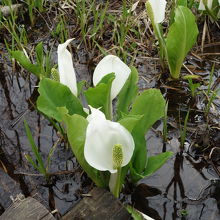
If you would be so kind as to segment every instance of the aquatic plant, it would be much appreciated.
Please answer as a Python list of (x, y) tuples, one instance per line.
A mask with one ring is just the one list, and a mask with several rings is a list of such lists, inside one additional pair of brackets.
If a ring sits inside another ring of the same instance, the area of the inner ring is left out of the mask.
[(47, 178), (51, 175), (49, 171), (51, 159), (56, 148), (60, 140), (59, 138), (57, 142), (56, 142), (50, 150), (50, 151), (46, 159), (46, 161), (45, 163), (38, 148), (35, 143), (34, 138), (31, 133), (31, 131), (26, 121), (27, 120), (24, 120), (24, 124), (27, 137), (30, 144), (33, 155), (33, 157), (32, 158), (29, 154), (25, 154), (25, 157), (30, 164), (41, 174)]
[(127, 129), (123, 127), (120, 123), (106, 120), (105, 116), (100, 110), (90, 107), (92, 113), (86, 118), (89, 122), (86, 131), (86, 136), (84, 150), (84, 154), (85, 158), (89, 165), (100, 171), (109, 171), (111, 174), (109, 182), (109, 187), (112, 193), (117, 197), (119, 196), (120, 186), (120, 182), (121, 168), (127, 165), (130, 161), (133, 154), (134, 148), (134, 141), (132, 136)]
[[(84, 170), (97, 186), (105, 187), (109, 187), (113, 194), (118, 197), (126, 175), (130, 172), (131, 181), (135, 182), (153, 173), (163, 165), (172, 154), (171, 152), (165, 152), (158, 155), (147, 157), (147, 153), (145, 135), (149, 128), (160, 118), (164, 115), (165, 101), (159, 90), (155, 89), (150, 89), (138, 94), (137, 80), (138, 76), (137, 70), (133, 67), (130, 68), (117, 57), (112, 55), (108, 55), (102, 59), (95, 69), (93, 79), (95, 87), (91, 87), (82, 92), (91, 110), (91, 114), (88, 114), (88, 109), (85, 109), (81, 101), (72, 91), (70, 82), (65, 81), (66, 86), (61, 82), (46, 78), (42, 78), (39, 84), (39, 96), (37, 102), (37, 107), (39, 111), (63, 124), (67, 133), (68, 140), (71, 146), (73, 153)], [(63, 44), (59, 45), (58, 54), (59, 75), (64, 74), (67, 80), (73, 80), (75, 85), (75, 72), (72, 65), (71, 54), (67, 51), (66, 47), (72, 40), (68, 40)], [(116, 114), (113, 114), (112, 107), (112, 101), (118, 96), (118, 101)]]
[[(152, 1), (150, 0), (146, 2), (146, 6), (147, 12), (150, 18), (154, 31), (155, 35), (159, 42), (160, 56), (161, 62), (164, 68), (165, 65), (163, 60), (167, 59), (170, 74), (172, 78), (177, 79), (180, 77), (180, 73), (183, 62), (187, 54), (192, 47), (195, 43), (197, 38), (198, 33), (198, 29), (196, 24), (195, 17), (191, 11), (191, 10), (184, 6), (178, 5), (175, 9), (175, 14), (174, 19), (171, 25), (165, 39), (162, 28), (160, 24), (163, 21), (165, 12), (165, 0), (160, 0)], [(158, 8), (161, 15), (158, 16)], [(154, 19), (158, 17), (159, 19)]]
[(26, 50), (23, 47), (23, 50), (10, 50), (10, 55), (11, 53), (12, 58), (16, 59), (18, 62), (23, 68), (37, 76), (39, 78), (46, 77), (50, 77), (51, 73), (52, 66), (51, 57), (51, 53), (49, 52), (44, 52), (43, 45), (43, 44), (44, 43), (40, 42), (36, 45), (35, 49), (36, 55), (36, 63), (32, 63), (30, 59), (27, 54)]
[(192, 79), (188, 79), (189, 87), (189, 88), (191, 92), (192, 97), (194, 98), (197, 93), (198, 93), (197, 90), (201, 85), (199, 84), (201, 83), (193, 83), (193, 80)]

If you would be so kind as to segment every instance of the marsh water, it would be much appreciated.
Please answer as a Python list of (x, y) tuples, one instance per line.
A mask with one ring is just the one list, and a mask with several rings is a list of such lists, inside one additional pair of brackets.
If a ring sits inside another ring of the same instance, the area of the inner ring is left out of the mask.
[[(218, 167), (220, 160), (219, 101), (218, 96), (211, 107), (208, 120), (204, 113), (205, 96), (202, 90), (207, 89), (207, 85), (203, 84), (199, 89), (197, 96), (193, 98), (188, 87), (188, 82), (183, 80), (169, 81), (159, 77), (161, 73), (158, 60), (149, 58), (136, 58), (134, 65), (139, 69), (139, 86), (141, 90), (155, 87), (159, 88), (169, 103), (168, 114), (168, 139), (164, 143), (162, 134), (163, 126), (163, 120), (157, 122), (146, 136), (148, 151), (148, 155), (153, 155), (169, 150), (174, 152), (173, 157), (153, 175), (142, 180), (135, 186), (127, 182), (120, 198), (124, 204), (131, 204), (139, 210), (155, 219), (187, 219), (191, 220), (204, 219), (220, 220), (220, 183)], [(71, 151), (63, 142), (59, 143), (52, 158), (50, 169), (50, 173), (54, 173), (49, 181), (37, 172), (27, 161), (24, 155), (28, 154), (32, 155), (30, 146), (25, 131), (23, 123), (24, 119), (28, 122), (36, 143), (39, 148), (45, 160), (51, 148), (59, 140), (59, 135), (47, 119), (37, 111), (35, 105), (38, 94), (37, 89), (38, 80), (35, 76), (24, 71), (10, 59), (3, 40), (11, 37), (6, 33), (0, 33), (0, 47), (0, 215), (12, 202), (12, 198), (21, 193), (27, 196), (31, 196), (39, 200), (51, 211), (57, 209), (56, 217), (58, 218), (63, 215), (77, 202), (83, 198), (83, 194), (88, 193), (94, 186), (79, 166)], [(196, 68), (197, 74), (208, 80), (213, 62), (216, 62), (213, 78), (213, 87), (219, 88), (220, 62), (219, 57), (206, 55), (201, 61), (192, 56), (188, 56), (185, 65)], [(73, 50), (73, 58), (78, 80), (85, 80), (90, 84), (93, 69), (96, 64), (92, 62), (89, 52), (81, 45), (79, 50)], [(53, 49), (52, 58), (56, 64), (57, 57), (56, 52), (57, 44), (52, 42), (50, 34), (45, 32), (45, 25), (32, 33), (32, 39), (34, 44), (40, 41), (44, 42), (45, 50)], [(187, 126), (187, 133), (184, 146), (180, 147), (180, 131), (189, 108), (190, 110)], [(204, 53), (219, 53), (220, 38), (217, 38), (218, 46), (206, 45)], [(77, 40), (73, 42), (73, 48), (77, 48), (78, 42)]]

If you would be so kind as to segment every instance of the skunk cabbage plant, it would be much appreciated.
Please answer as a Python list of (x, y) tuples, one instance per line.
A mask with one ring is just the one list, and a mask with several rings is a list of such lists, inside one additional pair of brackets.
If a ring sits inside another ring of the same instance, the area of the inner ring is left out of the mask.
[(116, 173), (117, 178), (115, 179), (116, 181), (111, 185), (114, 185), (111, 190), (113, 194), (117, 197), (119, 192), (119, 188), (120, 184), (116, 183), (120, 181), (120, 174), (121, 168), (129, 163), (133, 154), (134, 148), (134, 141), (132, 136), (127, 129), (117, 122), (113, 122), (106, 119), (104, 114), (100, 110), (90, 107), (92, 113), (86, 118), (89, 122), (86, 131), (86, 136), (84, 150), (84, 154), (85, 158), (89, 165), (100, 171), (108, 171), (113, 175)]
[[(148, 156), (145, 137), (146, 133), (154, 123), (164, 115), (165, 101), (159, 90), (155, 89), (149, 89), (138, 94), (138, 71), (133, 67), (130, 68), (117, 57), (112, 55), (105, 56), (98, 64), (94, 71), (93, 82), (94, 86), (83, 90), (83, 92), (77, 91), (75, 73), (73, 66), (71, 53), (65, 48), (71, 41), (71, 39), (58, 46), (58, 62), (60, 82), (52, 79), (45, 78), (41, 79), (38, 90), (40, 95), (37, 101), (37, 108), (48, 117), (54, 119), (54, 125), (59, 129), (61, 125), (65, 137), (67, 135), (72, 151), (82, 168), (98, 187), (108, 187), (113, 194), (118, 197), (122, 188), (126, 175), (130, 175), (130, 180), (135, 183), (139, 180), (152, 174), (164, 164), (173, 153), (167, 152), (152, 156)], [(112, 100), (117, 97), (116, 103), (116, 109), (112, 112)], [(91, 114), (83, 109), (89, 105), (90, 106)], [(84, 95), (83, 102), (78, 98)], [(81, 92), (81, 96), (76, 96)]]
[(162, 22), (164, 18), (165, 12), (165, 0), (148, 0), (146, 3), (146, 9), (152, 24), (154, 31), (155, 35), (159, 42), (159, 47), (160, 53), (159, 53), (162, 66), (164, 68), (165, 64), (165, 60), (167, 61), (170, 72), (171, 77), (175, 79), (179, 78), (182, 65), (185, 58), (187, 54), (195, 43), (197, 38), (198, 33), (198, 29), (196, 24), (195, 17), (191, 11), (191, 10), (184, 6), (178, 5), (175, 9), (175, 15), (174, 20), (170, 27), (165, 39), (161, 26), (157, 22)]

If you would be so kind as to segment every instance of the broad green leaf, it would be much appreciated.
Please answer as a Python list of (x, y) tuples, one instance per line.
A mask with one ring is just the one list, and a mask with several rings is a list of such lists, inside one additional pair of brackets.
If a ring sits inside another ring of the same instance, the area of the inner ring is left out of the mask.
[(147, 154), (145, 136), (146, 133), (151, 126), (164, 115), (165, 101), (160, 91), (161, 90), (153, 89), (148, 89), (140, 94), (136, 99), (133, 105), (131, 110), (130, 115), (144, 115), (143, 117), (135, 127), (132, 132), (133, 138), (134, 136), (135, 146), (135, 150), (133, 160), (134, 158), (134, 167), (139, 173), (143, 171), (145, 168), (147, 158)]
[(169, 152), (165, 152), (158, 155), (149, 157), (147, 163), (146, 170), (145, 168), (144, 172), (140, 173), (135, 170), (135, 168), (131, 167), (130, 168), (132, 177), (132, 181), (135, 182), (136, 182), (144, 178), (153, 174), (154, 173), (165, 164), (168, 159), (173, 155), (173, 152), (167, 151)]
[(103, 78), (97, 86), (93, 88), (90, 88), (86, 91), (84, 93), (86, 97), (88, 104), (95, 108), (101, 108), (100, 110), (105, 114), (107, 119), (111, 119), (112, 106), (110, 97), (112, 81), (114, 80), (115, 76), (115, 74), (114, 73), (110, 73), (104, 77)]
[(165, 103), (165, 100), (162, 95), (159, 89), (148, 89), (143, 92), (138, 96), (132, 106), (132, 109), (129, 115), (144, 115), (144, 116), (140, 123), (138, 123), (137, 127), (143, 132), (141, 133), (146, 133), (149, 128), (159, 119), (163, 116)]
[(133, 129), (136, 125), (143, 117), (143, 115), (129, 115), (125, 117), (124, 117), (120, 120), (117, 122), (119, 123), (123, 126), (130, 132), (132, 132)]
[(86, 135), (86, 130), (88, 123), (88, 122), (85, 118), (81, 116), (76, 114), (71, 116), (67, 114), (63, 114), (63, 110), (59, 108), (60, 114), (61, 114), (65, 124), (67, 125), (67, 133), (68, 139), (72, 149), (73, 153), (77, 159), (77, 160), (83, 169), (87, 174), (94, 182), (97, 186), (101, 187), (105, 186), (100, 177), (100, 172), (89, 165), (86, 161), (84, 157), (84, 146)]
[(155, 172), (164, 165), (169, 158), (173, 155), (173, 152), (168, 151), (157, 155), (149, 157), (147, 163), (147, 165), (143, 174), (144, 177), (149, 176)]
[(187, 0), (177, 0), (176, 2), (177, 6), (183, 6), (187, 7)]
[(23, 52), (24, 51), (11, 51), (11, 56), (18, 61), (20, 65), (27, 70), (32, 73), (39, 77), (41, 76), (39, 75), (44, 73), (41, 73), (41, 66), (37, 64), (32, 64), (31, 62), (26, 56)]
[(40, 81), (38, 90), (40, 94), (37, 101), (37, 108), (43, 113), (49, 117), (51, 117), (59, 121), (62, 119), (60, 113), (57, 108), (58, 107), (66, 107), (70, 115), (77, 114), (84, 116), (86, 116), (86, 114), (83, 110), (83, 108), (78, 98), (73, 95), (68, 87), (60, 83), (50, 79), (46, 78), (45, 78)]
[(174, 78), (179, 78), (180, 73), (183, 62), (187, 54), (195, 43), (197, 38), (198, 32), (198, 30), (197, 25), (195, 21), (195, 17), (191, 11), (191, 10), (186, 7), (182, 6), (178, 6), (175, 11), (175, 14), (174, 23), (170, 26), (166, 41), (167, 54), (167, 58), (171, 76)]
[(122, 116), (121, 114), (122, 112), (126, 114), (128, 114), (129, 110), (129, 108), (131, 104), (137, 95), (138, 91), (138, 85), (137, 87), (138, 79), (138, 73), (135, 67), (131, 67), (131, 71), (130, 75), (125, 84), (120, 92), (118, 97), (117, 110), (117, 116), (118, 120)]

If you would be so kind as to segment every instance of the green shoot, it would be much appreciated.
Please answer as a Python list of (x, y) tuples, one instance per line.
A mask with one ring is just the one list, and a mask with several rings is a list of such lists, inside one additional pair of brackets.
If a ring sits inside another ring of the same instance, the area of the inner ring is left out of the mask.
[(183, 149), (186, 137), (187, 128), (187, 124), (189, 116), (189, 114), (190, 110), (189, 109), (184, 120), (184, 122), (183, 129), (181, 125), (180, 130), (180, 141), (181, 139), (180, 144), (181, 149)]
[(39, 151), (37, 146), (35, 144), (34, 139), (32, 135), (29, 127), (25, 119), (24, 123), (26, 132), (29, 142), (31, 146), (32, 151), (34, 155), (36, 162), (34, 160), (30, 155), (26, 154), (25, 153), (25, 157), (29, 163), (31, 163), (33, 167), (37, 170), (43, 175), (47, 178), (50, 176), (49, 169), (51, 161), (51, 159), (53, 155), (55, 150), (61, 139), (58, 139), (50, 150), (50, 151), (47, 157), (45, 165), (44, 164), (42, 157)]
[(214, 71), (215, 67), (215, 64), (213, 64), (212, 67), (210, 74), (208, 87), (207, 92), (207, 96), (209, 97), (210, 96), (211, 88), (213, 80)]
[(167, 140), (167, 131), (168, 133), (167, 126), (167, 118), (168, 106), (168, 102), (167, 100), (165, 106), (164, 111), (163, 126), (163, 139), (165, 143)]
[(216, 97), (218, 92), (219, 90), (220, 92), (220, 89), (219, 89), (215, 91), (212, 91), (212, 93), (210, 97), (208, 97), (208, 102), (205, 108), (205, 115), (207, 116), (209, 114), (211, 105)]
[(65, 23), (66, 25), (66, 20), (64, 15), (61, 15), (59, 19), (60, 19), (60, 20), (55, 29), (52, 33), (53, 38), (54, 37), (58, 37), (58, 38), (60, 42), (60, 43), (64, 43), (68, 38), (69, 37), (68, 28), (67, 30)]
[(189, 86), (191, 93), (191, 94), (194, 99), (195, 95), (199, 92), (195, 91), (200, 87), (200, 83), (193, 83), (192, 79), (188, 79)]
[(12, 58), (16, 59), (23, 68), (39, 77), (39, 78), (44, 77), (50, 77), (52, 67), (51, 58), (51, 52), (46, 52), (46, 54), (43, 50), (43, 45), (41, 41), (36, 47), (35, 49), (36, 53), (36, 59), (37, 63), (35, 64), (31, 63), (30, 59), (27, 57), (23, 50), (11, 51), (10, 51)]
[(24, 124), (26, 133), (30, 144), (31, 146), (32, 151), (37, 162), (38, 163), (34, 162), (34, 161), (29, 155), (25, 155), (26, 159), (32, 164), (35, 169), (36, 169), (47, 178), (48, 176), (48, 174), (45, 166), (44, 165), (43, 160), (39, 152), (38, 148), (35, 144), (34, 139), (32, 135), (29, 127), (26, 121), (27, 120), (24, 120)]

